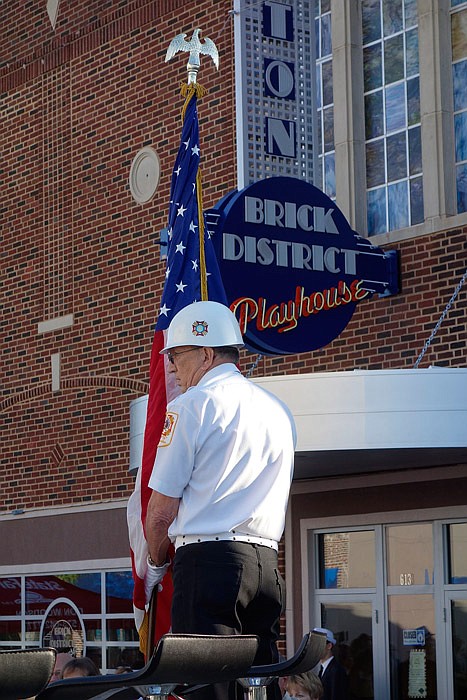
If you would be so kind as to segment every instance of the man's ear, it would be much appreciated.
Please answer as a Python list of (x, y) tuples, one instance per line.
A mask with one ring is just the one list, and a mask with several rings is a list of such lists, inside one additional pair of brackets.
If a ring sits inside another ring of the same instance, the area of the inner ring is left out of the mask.
[(215, 351), (213, 348), (209, 347), (203, 347), (204, 357), (204, 364), (208, 365), (206, 367), (210, 367), (214, 361), (215, 357)]

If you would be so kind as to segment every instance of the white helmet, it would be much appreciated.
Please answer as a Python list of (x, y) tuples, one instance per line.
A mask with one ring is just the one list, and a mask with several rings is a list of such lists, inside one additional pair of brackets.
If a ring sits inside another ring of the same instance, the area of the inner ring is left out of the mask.
[(165, 353), (174, 348), (187, 345), (203, 347), (224, 347), (228, 346), (240, 348), (244, 345), (238, 322), (235, 316), (228, 307), (221, 303), (210, 301), (199, 301), (191, 304), (181, 309), (173, 318), (168, 328), (165, 347), (159, 352)]

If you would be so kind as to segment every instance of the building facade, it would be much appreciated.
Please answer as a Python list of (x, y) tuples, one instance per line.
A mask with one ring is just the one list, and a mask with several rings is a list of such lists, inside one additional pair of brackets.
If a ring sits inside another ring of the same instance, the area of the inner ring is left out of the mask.
[(130, 471), (130, 404), (147, 394), (150, 348), (165, 272), (160, 243), (166, 221), (171, 173), (181, 133), (179, 83), (185, 79), (185, 55), (163, 62), (170, 39), (198, 27), (218, 45), (219, 70), (206, 58), (198, 80), (209, 91), (199, 102), (204, 207), (211, 208), (226, 194), (257, 180), (283, 174), (312, 182), (337, 203), (355, 231), (382, 248), (400, 252), (400, 293), (361, 301), (345, 330), (328, 345), (315, 351), (274, 357), (242, 351), (241, 369), (288, 400), (300, 428), (296, 471), (281, 557), (289, 588), (282, 649), (292, 652), (304, 632), (315, 625), (333, 628), (355, 699), (463, 698), (467, 684), (467, 509), (466, 332), (467, 4), (456, 0), (291, 0), (239, 1), (58, 0), (27, 3), (12, 0), (2, 9), (0, 73), (1, 144), (1, 431), (0, 648), (22, 648), (53, 640), (55, 623), (69, 619), (70, 639), (106, 671), (124, 663), (141, 664), (132, 618), (130, 562), (125, 512), (135, 477)]

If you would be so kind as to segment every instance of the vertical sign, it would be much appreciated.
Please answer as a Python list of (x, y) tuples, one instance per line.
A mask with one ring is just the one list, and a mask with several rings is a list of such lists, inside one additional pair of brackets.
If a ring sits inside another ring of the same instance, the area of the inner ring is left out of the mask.
[(273, 176), (286, 174), (309, 182), (313, 182), (313, 114), (315, 110), (314, 3), (302, 0), (287, 0), (280, 2), (269, 0), (259, 3), (255, 0), (235, 1), (236, 13), (235, 17), (237, 106), (238, 180), (239, 189), (255, 181)]

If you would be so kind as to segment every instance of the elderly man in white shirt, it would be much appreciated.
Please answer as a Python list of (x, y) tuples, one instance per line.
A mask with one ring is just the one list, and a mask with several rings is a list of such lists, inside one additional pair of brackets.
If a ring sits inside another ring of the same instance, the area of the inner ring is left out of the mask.
[[(183, 308), (171, 321), (164, 350), (182, 393), (168, 405), (166, 419), (149, 485), (153, 490), (147, 513), (146, 532), (149, 549), (148, 586), (153, 586), (161, 580), (168, 566), (167, 551), (171, 540), (176, 550), (173, 569), (174, 594), (172, 609), (172, 632), (206, 634), (257, 634), (260, 641), (255, 663), (268, 663), (277, 660), (276, 641), (279, 635), (279, 620), (285, 601), (284, 583), (277, 564), (278, 543), (282, 535), (292, 475), (296, 432), (291, 412), (280, 400), (242, 376), (236, 365), (243, 342), (236, 318), (226, 306), (213, 302), (199, 302)], [(218, 687), (216, 697), (227, 697)], [(207, 690), (202, 697), (214, 697)]]

